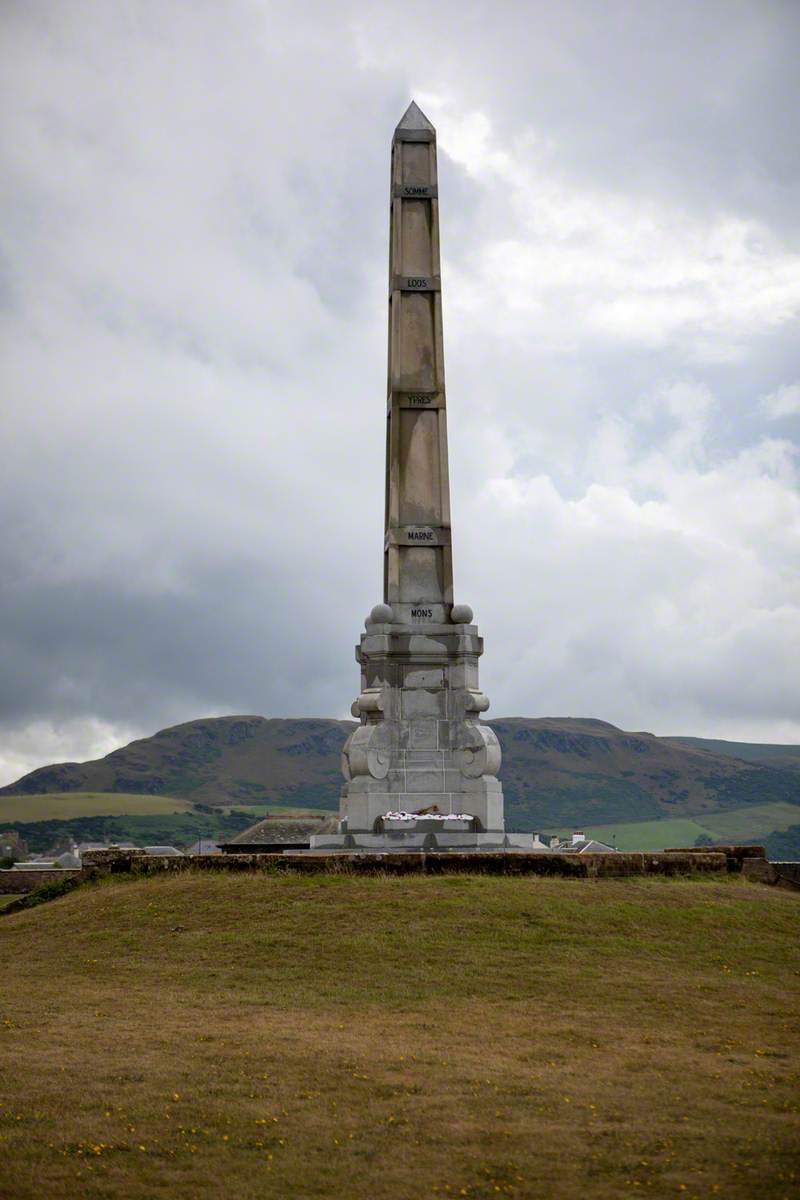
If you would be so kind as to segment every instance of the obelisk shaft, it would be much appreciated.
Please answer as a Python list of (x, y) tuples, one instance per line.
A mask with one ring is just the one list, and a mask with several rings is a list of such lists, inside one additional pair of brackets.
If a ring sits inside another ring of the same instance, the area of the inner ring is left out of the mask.
[(502, 757), (496, 736), (481, 719), (490, 702), (480, 690), (478, 663), (484, 648), (469, 605), (453, 604), (451, 542), (443, 355), (435, 129), (413, 102), (397, 128), (392, 143), (389, 348), (384, 602), (372, 607), (355, 653), (361, 669), (361, 690), (350, 711), (360, 722), (345, 743), (342, 760), (345, 779), (340, 808), (340, 831), (329, 845), (398, 849), (397, 836), (406, 849), (423, 849), (436, 828), (436, 845), (506, 846), (502, 788), (497, 776)]
[(395, 131), (392, 145), (389, 328), (384, 600), (394, 608), (398, 620), (439, 622), (448, 620), (453, 600), (453, 588), (442, 323), (436, 143), (435, 130), (413, 102)]

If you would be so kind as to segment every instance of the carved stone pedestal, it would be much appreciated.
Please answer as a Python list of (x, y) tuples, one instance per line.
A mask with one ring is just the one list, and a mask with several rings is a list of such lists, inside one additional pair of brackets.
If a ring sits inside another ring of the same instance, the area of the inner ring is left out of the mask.
[[(456, 605), (451, 612), (467, 619), (462, 623), (425, 623), (422, 627), (394, 622), (392, 609), (386, 604), (374, 607), (355, 653), (361, 667), (361, 692), (351, 709), (362, 722), (345, 743), (342, 763), (345, 779), (340, 808), (340, 833), (397, 836), (384, 828), (397, 822), (384, 822), (387, 812), (463, 814), (473, 819), (460, 830), (469, 841), (472, 834), (504, 834), (503, 791), (497, 775), (502, 757), (495, 733), (479, 719), (490, 703), (479, 687), (478, 660), (484, 649), (469, 608)], [(435, 821), (430, 829), (414, 828), (415, 837), (436, 829)]]

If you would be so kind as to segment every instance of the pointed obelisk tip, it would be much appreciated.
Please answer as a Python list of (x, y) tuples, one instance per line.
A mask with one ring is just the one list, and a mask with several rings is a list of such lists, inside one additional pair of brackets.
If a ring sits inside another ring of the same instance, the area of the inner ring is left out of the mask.
[(419, 131), (423, 130), (431, 133), (435, 133), (435, 128), (413, 99), (401, 120), (396, 127), (397, 130)]

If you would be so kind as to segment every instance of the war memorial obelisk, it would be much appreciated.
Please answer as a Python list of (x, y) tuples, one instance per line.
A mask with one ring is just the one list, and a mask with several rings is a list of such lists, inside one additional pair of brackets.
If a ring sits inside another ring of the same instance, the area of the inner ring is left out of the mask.
[(345, 782), (340, 800), (340, 834), (313, 838), (313, 848), (376, 850), (526, 848), (532, 835), (505, 835), (502, 788), (497, 776), (502, 757), (495, 733), (478, 719), (490, 704), (478, 684), (478, 660), (484, 649), (468, 605), (454, 605), (443, 346), (436, 136), (434, 127), (413, 101), (394, 132), (391, 153), (391, 202), (389, 274), (389, 327), (384, 560), (384, 602), (372, 608), (355, 654), (361, 668), (361, 691), (351, 710), (361, 723), (347, 739), (342, 758)]

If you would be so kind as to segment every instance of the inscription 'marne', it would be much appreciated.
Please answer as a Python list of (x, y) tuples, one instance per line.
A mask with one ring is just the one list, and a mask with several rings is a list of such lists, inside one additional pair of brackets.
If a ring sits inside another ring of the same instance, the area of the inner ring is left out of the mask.
[(434, 541), (434, 534), (432, 530), (408, 530), (407, 535), (410, 541), (429, 542)]

